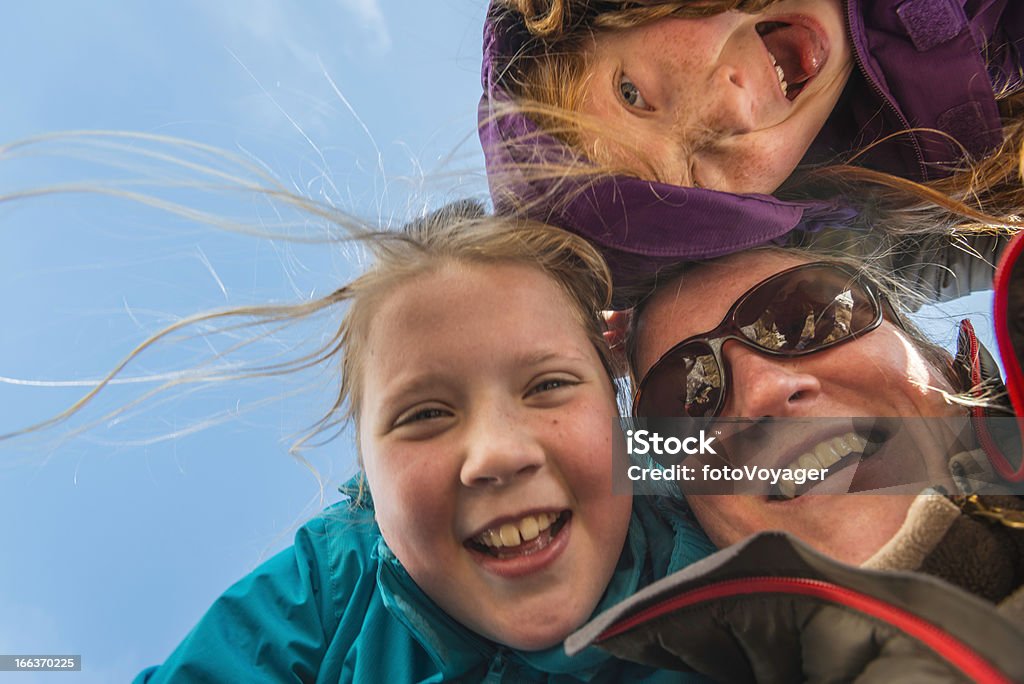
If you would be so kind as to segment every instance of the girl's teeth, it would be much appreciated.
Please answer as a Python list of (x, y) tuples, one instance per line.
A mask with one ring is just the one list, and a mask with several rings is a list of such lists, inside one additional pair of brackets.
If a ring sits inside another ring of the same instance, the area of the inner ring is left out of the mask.
[(558, 514), (548, 513), (542, 513), (537, 515), (526, 516), (516, 523), (506, 523), (497, 528), (488, 529), (475, 537), (473, 541), (486, 546), (496, 548), (517, 546), (525, 542), (531, 541), (539, 536), (541, 532), (548, 529), (558, 518)]
[(513, 524), (509, 523), (502, 525), (499, 532), (501, 541), (504, 546), (516, 546), (521, 543), (521, 539), (519, 529)]
[(775, 69), (783, 95), (786, 96), (788, 91), (788, 84), (785, 79), (785, 74), (783, 69), (777, 62), (776, 58), (770, 53), (769, 53)]
[(519, 531), (524, 542), (525, 541), (529, 541), (538, 537), (540, 532), (538, 523), (536, 518), (531, 516), (523, 519), (519, 526)]

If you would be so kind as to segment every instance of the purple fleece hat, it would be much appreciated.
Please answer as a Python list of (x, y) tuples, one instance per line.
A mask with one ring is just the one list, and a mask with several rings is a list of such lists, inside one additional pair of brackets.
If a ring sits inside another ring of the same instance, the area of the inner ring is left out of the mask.
[(521, 171), (545, 163), (587, 163), (560, 141), (544, 133), (530, 118), (503, 105), (512, 99), (500, 82), (509, 56), (517, 53), (531, 38), (519, 17), (492, 0), (484, 30), (482, 81), (484, 91), (479, 110), (479, 128), (494, 205), (498, 213), (511, 213), (515, 207), (526, 207), (527, 217), (575, 232), (597, 246), (609, 262), (617, 289), (650, 277), (662, 266), (681, 261), (705, 259), (731, 253), (780, 239), (795, 230), (813, 231), (826, 223), (844, 223), (856, 216), (856, 212), (839, 201), (786, 202), (769, 195), (744, 195), (657, 183), (629, 177), (610, 177), (596, 181), (585, 179), (530, 178)]

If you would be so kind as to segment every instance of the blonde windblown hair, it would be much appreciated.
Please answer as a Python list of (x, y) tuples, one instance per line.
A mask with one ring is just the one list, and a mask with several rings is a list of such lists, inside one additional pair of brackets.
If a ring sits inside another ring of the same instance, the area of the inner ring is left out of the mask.
[[(313, 439), (329, 441), (342, 426), (359, 415), (369, 329), (380, 303), (397, 287), (454, 263), (484, 264), (511, 263), (533, 267), (551, 278), (568, 297), (575, 319), (591, 340), (612, 380), (613, 363), (603, 336), (605, 326), (601, 311), (608, 308), (611, 297), (611, 276), (600, 254), (581, 237), (535, 222), (486, 215), (480, 204), (468, 200), (454, 203), (398, 230), (373, 230), (350, 219), (336, 226), (352, 240), (362, 243), (373, 259), (371, 266), (361, 275), (328, 295), (294, 303), (239, 307), (190, 316), (160, 330), (143, 341), (86, 394), (66, 410), (34, 426), (0, 436), (0, 440), (42, 430), (62, 422), (79, 412), (141, 355), (159, 343), (172, 343), (179, 332), (194, 331), (201, 337), (211, 337), (227, 331), (243, 339), (214, 360), (225, 364), (191, 369), (100, 419), (108, 420), (132, 406), (185, 383), (198, 384), (290, 375), (313, 367), (327, 368), (336, 389), (331, 407), (291, 447), (295, 455)], [(227, 355), (236, 353), (265, 336), (267, 330), (278, 331), (346, 307), (342, 320), (322, 342), (280, 359), (251, 362), (241, 366), (229, 363)]]
[(380, 301), (397, 287), (451, 263), (489, 264), (494, 263), (514, 263), (533, 267), (551, 278), (568, 297), (578, 324), (585, 330), (611, 377), (613, 366), (609, 350), (603, 339), (604, 321), (600, 312), (608, 308), (611, 298), (611, 278), (603, 259), (591, 245), (581, 238), (565, 231), (534, 222), (503, 219), (485, 215), (479, 206), (470, 202), (458, 202), (407, 226), (400, 232), (375, 234), (369, 244), (375, 259), (374, 265), (364, 274), (330, 296), (335, 302), (349, 301), (350, 307), (333, 344), (331, 353), (340, 355), (342, 371), (339, 393), (328, 417), (339, 415), (346, 419), (359, 417), (362, 371), (365, 361), (365, 344), (371, 319)]

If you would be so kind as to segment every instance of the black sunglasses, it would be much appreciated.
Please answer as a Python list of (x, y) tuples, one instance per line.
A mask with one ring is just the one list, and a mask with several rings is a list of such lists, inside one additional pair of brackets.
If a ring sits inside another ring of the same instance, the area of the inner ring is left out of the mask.
[(902, 323), (889, 302), (879, 294), (875, 285), (852, 267), (836, 262), (813, 262), (784, 270), (757, 284), (739, 297), (715, 329), (688, 338), (672, 347), (651, 367), (637, 386), (633, 403), (633, 415), (639, 417), (714, 417), (720, 415), (726, 402), (729, 369), (722, 358), (722, 345), (729, 340), (735, 340), (767, 355), (789, 358), (815, 353), (852, 340), (877, 328), (883, 320), (883, 306), (889, 311), (895, 323), (902, 327)]

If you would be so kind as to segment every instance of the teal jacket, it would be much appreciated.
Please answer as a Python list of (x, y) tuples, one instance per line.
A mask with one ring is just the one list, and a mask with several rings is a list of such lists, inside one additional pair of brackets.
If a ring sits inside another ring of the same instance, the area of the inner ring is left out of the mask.
[[(616, 659), (594, 647), (570, 659), (560, 646), (543, 651), (521, 652), (494, 644), (452, 620), (418, 588), (382, 539), (369, 502), (359, 507), (346, 501), (331, 507), (298, 531), (294, 545), (271, 559), (224, 593), (162, 666), (148, 669), (138, 676), (135, 684), (167, 682), (379, 682), (387, 683), (465, 681), (514, 682), (680, 682), (705, 681), (695, 675), (656, 670)], [(704, 535), (665, 497), (637, 496), (627, 542), (598, 612), (629, 596), (639, 588), (709, 554), (714, 549)]]

